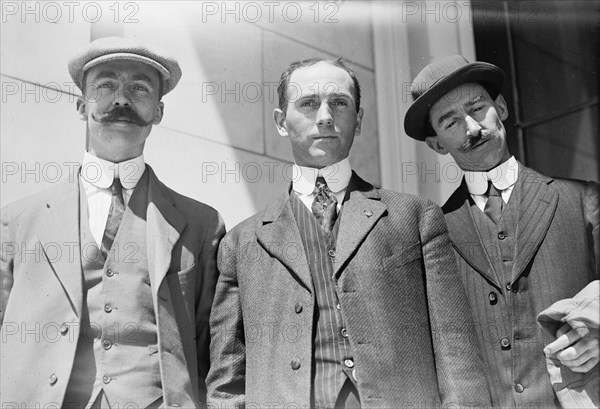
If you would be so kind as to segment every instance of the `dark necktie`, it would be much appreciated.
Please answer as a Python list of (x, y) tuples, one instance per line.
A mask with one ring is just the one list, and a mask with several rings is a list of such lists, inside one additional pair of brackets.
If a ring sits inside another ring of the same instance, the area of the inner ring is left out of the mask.
[(118, 230), (119, 225), (123, 216), (125, 209), (124, 201), (122, 191), (123, 188), (119, 179), (115, 178), (111, 187), (112, 194), (111, 205), (102, 241), (101, 248), (102, 254), (106, 260)]
[(484, 213), (496, 224), (498, 224), (502, 213), (504, 202), (501, 196), (501, 194), (491, 182), (488, 182), (488, 193), (487, 191), (488, 199), (484, 208)]
[(329, 189), (324, 178), (320, 176), (316, 180), (316, 186), (318, 190), (312, 204), (311, 208), (312, 212), (319, 223), (327, 232), (331, 231), (337, 218), (337, 198)]

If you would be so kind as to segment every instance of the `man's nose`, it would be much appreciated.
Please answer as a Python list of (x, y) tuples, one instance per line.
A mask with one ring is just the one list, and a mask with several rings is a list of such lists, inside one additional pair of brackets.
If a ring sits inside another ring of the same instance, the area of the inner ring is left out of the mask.
[(328, 103), (324, 102), (322, 102), (317, 112), (317, 125), (320, 127), (326, 127), (333, 126), (333, 120), (330, 109)]
[(129, 106), (131, 102), (131, 99), (130, 92), (122, 87), (118, 87), (120, 88), (115, 92), (113, 104), (118, 106), (120, 105)]
[(480, 133), (482, 128), (479, 123), (475, 119), (468, 115), (467, 115), (465, 119), (466, 124), (467, 128), (467, 135), (470, 136), (476, 136)]

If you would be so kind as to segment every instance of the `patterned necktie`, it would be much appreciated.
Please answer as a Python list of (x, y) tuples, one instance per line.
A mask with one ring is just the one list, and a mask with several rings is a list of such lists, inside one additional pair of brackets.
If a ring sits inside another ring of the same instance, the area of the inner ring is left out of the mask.
[(123, 187), (119, 179), (115, 178), (111, 187), (112, 194), (111, 205), (102, 241), (101, 246), (101, 251), (105, 261), (108, 257), (108, 254), (118, 230), (119, 225), (123, 216), (125, 209), (124, 201), (122, 191)]
[(331, 231), (337, 218), (337, 198), (329, 189), (324, 178), (320, 176), (316, 180), (316, 186), (318, 190), (312, 204), (311, 208), (312, 212), (319, 223), (327, 232)]
[(500, 193), (493, 184), (489, 180), (488, 185), (488, 193), (487, 191), (488, 199), (484, 208), (484, 213), (497, 225), (502, 214), (504, 203)]

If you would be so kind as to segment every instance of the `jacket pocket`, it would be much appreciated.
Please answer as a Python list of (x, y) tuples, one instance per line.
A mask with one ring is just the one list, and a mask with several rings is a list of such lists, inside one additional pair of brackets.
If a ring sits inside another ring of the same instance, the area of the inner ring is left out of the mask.
[(383, 259), (383, 266), (386, 271), (392, 270), (422, 258), (422, 249), (420, 243), (416, 243), (407, 247), (399, 249), (399, 251), (394, 254)]

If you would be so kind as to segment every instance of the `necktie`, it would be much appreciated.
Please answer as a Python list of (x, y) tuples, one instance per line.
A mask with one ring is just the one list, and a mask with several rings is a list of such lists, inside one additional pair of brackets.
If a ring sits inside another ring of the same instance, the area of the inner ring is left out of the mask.
[(316, 186), (318, 190), (312, 204), (311, 209), (315, 217), (321, 226), (327, 231), (331, 231), (337, 218), (337, 198), (329, 189), (324, 178), (320, 176), (316, 180)]
[(504, 202), (501, 196), (501, 194), (491, 182), (488, 182), (488, 193), (487, 191), (488, 199), (484, 208), (484, 213), (496, 224), (498, 224), (502, 213)]
[(107, 258), (115, 237), (125, 209), (124, 201), (122, 191), (123, 188), (119, 179), (115, 178), (111, 187), (112, 194), (111, 205), (102, 241), (101, 246), (101, 252), (105, 259)]

